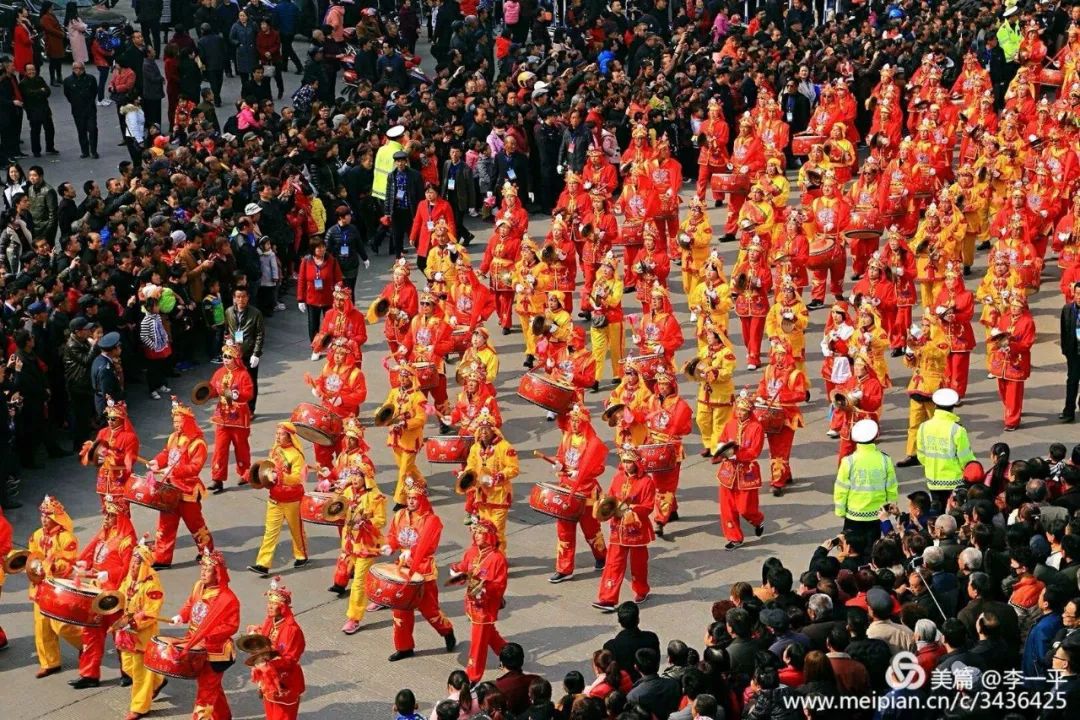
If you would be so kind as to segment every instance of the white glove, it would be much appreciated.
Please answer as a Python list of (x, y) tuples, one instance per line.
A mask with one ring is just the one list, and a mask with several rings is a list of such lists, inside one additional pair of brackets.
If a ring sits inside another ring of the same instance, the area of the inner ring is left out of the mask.
[(97, 580), (99, 584), (106, 582), (108, 580), (109, 576), (108, 572), (104, 571), (99, 571), (96, 576)]
[(1028, 136), (1028, 138), (1029, 142), (1034, 143), (1038, 140), (1037, 136), (1033, 134), (1032, 134)]
[(306, 304), (302, 302), (298, 302), (298, 310), (303, 313), (307, 312), (306, 311)]
[(160, 469), (160, 468), (156, 460), (151, 460), (147, 465), (149, 469), (156, 472)]
[(1048, 215), (1047, 211), (1045, 210), (1040, 210), (1039, 213), (1042, 218), (1046, 218)]
[(253, 354), (249, 359), (249, 366), (252, 368), (257, 368), (259, 364), (260, 360), (259, 356)]
[(752, 283), (754, 287), (761, 287), (762, 285), (762, 279), (760, 278), (755, 277)]
[(902, 267), (898, 267), (894, 268), (894, 274), (898, 277), (902, 277), (904, 272), (904, 268)]
[(860, 390), (856, 390), (850, 394), (850, 398), (857, 400), (861, 399), (864, 393)]
[(562, 165), (557, 165), (556, 171), (557, 170), (557, 175), (562, 175), (564, 169)]
[(317, 398), (317, 400), (320, 396), (317, 388), (312, 388), (311, 390), (313, 397)]
[(869, 343), (872, 341), (872, 334), (868, 332), (867, 333), (863, 333), (863, 338), (864, 342)]
[(640, 344), (641, 340), (641, 336), (636, 334), (635, 333), (632, 337), (632, 341), (636, 344)]
[(457, 325), (458, 321), (456, 317), (452, 315), (448, 317), (448, 322), (452, 325)]
[(739, 168), (739, 173), (744, 175), (749, 173), (749, 169), (747, 166), (743, 166)]
[(406, 549), (400, 554), (400, 559), (402, 563), (408, 563), (411, 558), (411, 549)]
[(930, 176), (936, 176), (936, 169), (932, 168), (930, 168), (929, 173)]
[(789, 311), (785, 311), (782, 315), (784, 319), (786, 319), (790, 320), (794, 318), (793, 312)]
[(824, 228), (826, 232), (831, 232), (833, 231), (835, 226), (832, 222), (829, 222), (825, 224)]
[(558, 331), (558, 326), (554, 324), (553, 324), (549, 327), (548, 331), (549, 333), (553, 334)]
[(370, 260), (364, 260), (363, 262), (365, 269), (371, 268), (370, 267)]
[(935, 314), (941, 315), (945, 313), (947, 309), (943, 306), (938, 305), (935, 309)]
[(234, 401), (238, 400), (239, 395), (238, 391), (234, 389), (234, 390), (231, 391), (231, 397)]
[(827, 357), (832, 357), (833, 353), (832, 351), (826, 348), (823, 348), (822, 352), (824, 357), (829, 358)]
[(392, 550), (391, 545), (385, 544), (381, 546), (380, 551), (383, 556), (388, 556), (392, 554)]
[(524, 285), (518, 282), (515, 286), (515, 291), (518, 292), (523, 292), (524, 290)]
[(583, 184), (583, 188), (586, 190), (590, 190), (592, 187), (592, 183), (587, 181)]
[(181, 625), (182, 623), (182, 617), (178, 614), (173, 616), (170, 620), (170, 624), (174, 626)]

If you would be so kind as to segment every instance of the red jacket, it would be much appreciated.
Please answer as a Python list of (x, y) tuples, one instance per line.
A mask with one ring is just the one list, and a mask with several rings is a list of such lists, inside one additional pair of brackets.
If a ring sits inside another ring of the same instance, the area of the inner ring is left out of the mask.
[(628, 477), (621, 465), (609, 485), (608, 493), (629, 508), (622, 517), (611, 517), (610, 544), (626, 546), (646, 546), (655, 538), (653, 525), (649, 517), (654, 508), (656, 491), (654, 480), (650, 474), (642, 473), (633, 478)]
[(320, 266), (311, 255), (304, 257), (301, 261), (298, 274), (297, 285), (297, 301), (315, 307), (326, 308), (332, 305), (334, 286), (342, 281), (342, 273), (336, 258), (327, 255)]
[(593, 433), (589, 433), (583, 447), (573, 447), (572, 442), (572, 433), (566, 430), (563, 434), (556, 456), (563, 467), (559, 474), (560, 483), (583, 495), (594, 497), (599, 487), (599, 479), (605, 469), (605, 462), (608, 449), (601, 439)]
[(428, 203), (425, 198), (418, 204), (410, 232), (410, 241), (416, 249), (418, 257), (426, 257), (429, 251), (431, 234), (439, 219), (446, 219), (450, 232), (456, 239), (457, 233), (451, 206), (445, 199), (439, 198), (433, 203)]
[(272, 28), (267, 31), (259, 31), (256, 35), (255, 42), (258, 60), (262, 65), (270, 64), (274, 64), (280, 61), (281, 57), (281, 45), (280, 34)]
[(454, 572), (468, 573), (470, 584), (477, 581), (483, 582), (473, 591), (466, 590), (464, 605), (467, 617), (474, 625), (493, 624), (498, 618), (508, 581), (508, 565), (504, 554), (498, 549), (490, 548), (482, 553), (474, 543), (465, 552), (460, 562), (450, 566)]

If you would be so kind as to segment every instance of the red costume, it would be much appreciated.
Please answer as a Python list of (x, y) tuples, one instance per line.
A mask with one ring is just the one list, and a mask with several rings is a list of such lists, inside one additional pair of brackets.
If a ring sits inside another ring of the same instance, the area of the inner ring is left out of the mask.
[(663, 535), (663, 528), (677, 513), (678, 505), (676, 494), (679, 482), (682, 462), (685, 457), (682, 438), (692, 431), (692, 412), (690, 406), (679, 396), (676, 378), (667, 368), (663, 368), (655, 375), (656, 391), (646, 411), (644, 422), (648, 431), (646, 442), (650, 444), (670, 444), (675, 446), (675, 464), (670, 470), (657, 470), (652, 472), (656, 494), (656, 513), (655, 518), (658, 534)]
[(415, 286), (409, 278), (409, 267), (404, 259), (399, 259), (393, 269), (393, 280), (386, 285), (379, 297), (373, 303), (367, 318), (369, 323), (377, 322), (378, 316), (374, 311), (375, 305), (384, 298), (388, 306), (384, 322), (384, 335), (391, 353), (395, 353), (409, 330), (410, 320), (417, 315), (419, 309), (418, 294)]
[(640, 604), (647, 599), (650, 589), (648, 578), (648, 546), (655, 537), (650, 517), (654, 509), (656, 490), (652, 477), (643, 470), (639, 454), (632, 446), (624, 446), (620, 451), (620, 466), (613, 477), (607, 495), (598, 507), (598, 513), (610, 505), (611, 511), (610, 549), (600, 582), (597, 601), (593, 605), (606, 610), (613, 610), (618, 603), (625, 572), (629, 563), (634, 601)]
[(946, 279), (944, 285), (935, 298), (933, 311), (940, 317), (950, 346), (946, 375), (949, 379), (949, 386), (957, 392), (962, 400), (965, 396), (967, 388), (971, 353), (975, 346), (975, 338), (972, 323), (975, 310), (974, 294), (965, 288), (962, 276), (956, 266), (949, 266), (945, 272)]
[[(357, 346), (349, 338), (338, 338), (331, 347), (323, 370), (317, 378), (305, 377), (311, 386), (313, 395), (329, 410), (340, 418), (355, 417), (366, 398), (367, 392), (366, 380), (363, 372), (357, 365)], [(339, 436), (336, 443), (332, 445), (315, 444), (315, 456), (318, 467), (328, 467), (333, 464), (334, 454), (340, 450), (343, 436)]]
[(1015, 294), (1010, 301), (1010, 312), (1002, 315), (992, 330), (989, 342), (991, 343), (989, 371), (997, 380), (999, 396), (1004, 406), (1004, 424), (1007, 431), (1015, 430), (1019, 425), (1022, 413), (1024, 385), (1031, 371), (1031, 350), (1036, 338), (1035, 325), (1023, 294)]
[[(367, 331), (364, 317), (353, 305), (351, 298), (351, 290), (342, 283), (334, 288), (332, 306), (323, 316), (319, 332), (313, 342), (313, 350), (321, 352), (335, 340), (343, 337), (352, 340), (358, 348), (357, 366), (362, 366), (362, 349), (367, 340)], [(314, 344), (317, 340), (319, 345)]]
[(223, 366), (216, 370), (210, 381), (211, 397), (219, 398), (210, 421), (215, 425), (214, 450), (211, 466), (211, 478), (215, 492), (222, 492), (227, 476), (230, 444), (234, 450), (236, 458), (236, 471), (241, 484), (246, 484), (251, 461), (249, 441), (250, 435), (251, 410), (248, 404), (253, 396), (254, 386), (249, 373), (242, 363), (240, 347), (228, 340), (222, 350)]
[(805, 375), (797, 367), (788, 342), (785, 338), (773, 338), (769, 364), (758, 386), (757, 395), (771, 406), (778, 406), (783, 409), (784, 419), (783, 425), (776, 431), (767, 435), (770, 454), (770, 476), (774, 495), (780, 495), (783, 488), (793, 480), (789, 459), (796, 429), (803, 427), (803, 418), (797, 404), (806, 401), (808, 387)]
[(733, 549), (742, 543), (744, 538), (740, 518), (746, 519), (755, 529), (759, 535), (765, 519), (759, 508), (759, 489), (762, 483), (758, 460), (765, 443), (765, 434), (761, 424), (754, 416), (752, 398), (744, 390), (735, 403), (735, 409), (722, 431), (717, 455), (720, 459), (717, 473), (721, 522), (724, 535), (728, 540), (727, 549)]
[(160, 512), (155, 536), (154, 559), (155, 566), (171, 566), (176, 540), (176, 533), (181, 518), (191, 534), (200, 552), (214, 549), (213, 541), (201, 511), (201, 500), (206, 492), (199, 476), (207, 459), (207, 449), (203, 434), (192, 411), (174, 398), (172, 408), (173, 432), (169, 435), (165, 447), (150, 463), (150, 472), (161, 473), (158, 481), (167, 483), (181, 490), (182, 499), (176, 512)]
[(126, 403), (114, 401), (110, 398), (107, 402), (106, 412), (107, 426), (99, 430), (94, 441), (87, 441), (82, 448), (81, 459), (84, 466), (94, 461), (98, 466), (96, 488), (104, 509), (104, 497), (107, 493), (115, 498), (123, 498), (126, 486), (139, 453), (140, 442), (127, 415)]
[(296, 619), (291, 607), (292, 593), (280, 583), (280, 578), (275, 578), (266, 594), (268, 599), (268, 613), (261, 625), (253, 631), (268, 638), (271, 644), (270, 649), (255, 654), (245, 662), (252, 667), (251, 678), (259, 690), (267, 720), (295, 720), (298, 715), (300, 698), (306, 687), (304, 676), (300, 661), (306, 647), (305, 636)]
[(770, 306), (769, 297), (772, 285), (772, 274), (766, 260), (766, 254), (758, 238), (755, 237), (748, 247), (744, 257), (739, 258), (732, 271), (732, 292), (735, 296), (735, 311), (740, 320), (749, 369), (756, 369), (760, 363), (760, 351), (764, 333), (765, 322)]
[(513, 278), (514, 266), (520, 253), (520, 238), (510, 234), (510, 226), (508, 222), (501, 220), (496, 223), (495, 231), (487, 245), (480, 268), (480, 274), (489, 276), (490, 287), (494, 295), (495, 307), (501, 327), (506, 331), (513, 325), (513, 312), (514, 286)]
[(447, 223), (450, 233), (457, 238), (457, 231), (451, 206), (447, 200), (438, 197), (437, 193), (433, 189), (425, 192), (426, 196), (417, 206), (410, 232), (410, 241), (416, 249), (417, 257), (426, 258), (431, 247), (431, 236), (439, 220), (443, 220)]
[(440, 416), (447, 416), (448, 410), (447, 383), (445, 373), (445, 356), (452, 350), (452, 336), (451, 329), (439, 310), (434, 296), (426, 292), (420, 297), (421, 311), (412, 318), (408, 332), (401, 339), (401, 345), (397, 352), (400, 359), (404, 359), (414, 366), (427, 364), (433, 368), (434, 382), (432, 386), (420, 389), (431, 397)]
[(808, 234), (811, 252), (831, 246), (830, 260), (822, 267), (812, 270), (811, 292), (812, 302), (819, 305), (824, 302), (827, 282), (829, 291), (838, 299), (842, 296), (847, 257), (843, 239), (843, 233), (850, 223), (850, 206), (840, 194), (835, 179), (830, 173), (826, 173), (822, 184), (821, 195), (812, 202), (810, 208), (810, 221), (808, 225)]
[(459, 580), (465, 583), (465, 612), (472, 625), (470, 652), (466, 671), (470, 681), (475, 684), (480, 682), (484, 674), (489, 647), (497, 656), (507, 643), (495, 626), (504, 598), (508, 580), (508, 564), (505, 556), (499, 548), (498, 532), (493, 524), (486, 520), (480, 520), (472, 525), (473, 543), (465, 552), (460, 562), (450, 566), (451, 581)]
[[(739, 133), (734, 142), (731, 159), (732, 172), (752, 179), (757, 177), (765, 168), (766, 160), (762, 144), (754, 133), (752, 118), (747, 113), (739, 120)], [(748, 183), (745, 191), (729, 192), (729, 205), (724, 228), (725, 236), (733, 236), (736, 232), (740, 209), (746, 200), (749, 188)]]
[(577, 529), (579, 525), (593, 555), (596, 567), (602, 567), (608, 554), (599, 522), (593, 513), (593, 507), (600, 495), (599, 480), (604, 471), (608, 448), (597, 435), (589, 419), (588, 412), (580, 405), (576, 405), (569, 411), (569, 424), (564, 430), (556, 456), (555, 472), (560, 485), (587, 499), (585, 510), (577, 521), (556, 519), (557, 546), (554, 581), (559, 581), (574, 573)]
[[(713, 174), (728, 172), (728, 154), (729, 128), (723, 116), (721, 104), (714, 99), (709, 102), (708, 117), (700, 127), (695, 141), (699, 149), (698, 163), (699, 171), (696, 190), (698, 198), (703, 200)], [(719, 204), (722, 194), (713, 189), (713, 199)]]

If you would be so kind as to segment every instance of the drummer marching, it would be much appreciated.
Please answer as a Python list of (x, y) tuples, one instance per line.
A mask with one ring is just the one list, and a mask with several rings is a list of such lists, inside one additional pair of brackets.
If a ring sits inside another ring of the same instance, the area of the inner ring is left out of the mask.
[(211, 490), (215, 495), (224, 492), (224, 484), (227, 478), (230, 444), (233, 448), (236, 459), (236, 469), (241, 485), (246, 484), (251, 462), (249, 441), (250, 435), (251, 411), (247, 403), (252, 399), (254, 387), (249, 373), (242, 363), (240, 347), (230, 337), (221, 350), (222, 366), (215, 372), (210, 381), (210, 398), (218, 397), (211, 421), (215, 427), (213, 456), (211, 464)]
[(158, 617), (164, 602), (164, 592), (156, 571), (152, 567), (153, 559), (146, 535), (134, 548), (127, 571), (119, 587), (119, 592), (123, 599), (123, 612), (111, 627), (115, 632), (114, 641), (120, 657), (122, 671), (131, 681), (129, 713), (124, 720), (137, 720), (149, 713), (154, 698), (168, 682), (164, 677), (147, 669), (143, 661), (145, 649), (152, 638), (158, 634)]
[(139, 440), (128, 417), (126, 403), (108, 397), (105, 410), (106, 426), (99, 430), (94, 442), (88, 441), (82, 447), (81, 458), (84, 465), (94, 462), (98, 463), (96, 490), (101, 499), (107, 494), (122, 498), (139, 452)]
[(283, 521), (287, 524), (291, 535), (294, 560), (293, 567), (300, 568), (308, 563), (308, 552), (305, 529), (300, 516), (300, 504), (304, 494), (304, 483), (307, 470), (306, 461), (295, 426), (290, 422), (282, 422), (277, 425), (274, 443), (269, 453), (270, 473), (270, 482), (263, 538), (254, 564), (248, 566), (248, 570), (263, 576), (268, 576)]
[[(376, 425), (388, 424), (390, 428), (386, 443), (393, 453), (397, 467), (397, 479), (393, 497), (395, 510), (405, 506), (405, 482), (407, 478), (421, 476), (416, 464), (416, 457), (423, 442), (423, 429), (426, 421), (425, 400), (424, 394), (417, 389), (417, 378), (412, 365), (400, 361), (396, 368), (397, 387), (391, 387), (387, 399), (376, 413)], [(387, 415), (384, 421), (379, 416), (379, 412)]]
[(634, 603), (641, 604), (647, 600), (650, 590), (648, 579), (648, 546), (655, 537), (650, 517), (655, 508), (656, 490), (652, 476), (644, 471), (639, 453), (633, 446), (625, 445), (619, 451), (620, 465), (611, 482), (607, 494), (594, 508), (599, 519), (610, 519), (610, 544), (606, 563), (600, 581), (597, 599), (592, 606), (605, 612), (615, 612), (626, 571), (629, 564)]
[(747, 520), (754, 529), (756, 536), (760, 537), (764, 531), (764, 516), (759, 509), (759, 492), (762, 482), (758, 459), (765, 444), (765, 431), (754, 413), (754, 402), (750, 393), (744, 389), (739, 394), (734, 403), (734, 411), (720, 433), (719, 442), (715, 455), (719, 465), (718, 470), (720, 515), (723, 532), (728, 541), (724, 549), (733, 550), (743, 545), (744, 537), (741, 527), (741, 519)]
[(479, 683), (484, 674), (489, 649), (498, 655), (507, 643), (495, 626), (504, 598), (508, 580), (508, 566), (506, 556), (500, 548), (499, 534), (493, 524), (486, 520), (479, 520), (472, 525), (472, 544), (465, 552), (460, 562), (450, 565), (450, 583), (465, 583), (465, 612), (472, 626), (469, 657), (466, 669), (470, 682)]
[(52, 578), (68, 578), (74, 573), (78, 549), (78, 541), (73, 532), (73, 524), (63, 505), (57, 500), (47, 495), (39, 507), (41, 527), (32, 534), (27, 544), (30, 555), (27, 567), (27, 573), (29, 580), (29, 597), (33, 605), (34, 637), (39, 666), (36, 678), (45, 678), (61, 671), (61, 655), (59, 641), (61, 637), (76, 649), (81, 650), (81, 634), (79, 628), (45, 616), (36, 600), (40, 584)]
[(501, 433), (494, 416), (484, 408), (475, 421), (476, 441), (471, 447), (464, 469), (458, 474), (458, 491), (463, 491), (466, 497), (465, 508), (467, 522), (474, 523), (481, 520), (490, 522), (497, 532), (498, 548), (505, 552), (507, 518), (512, 499), (512, 481), (520, 472), (517, 452)]
[(554, 574), (548, 579), (550, 583), (557, 584), (572, 578), (574, 574), (577, 530), (579, 526), (593, 555), (596, 570), (605, 566), (607, 551), (600, 523), (594, 514), (593, 507), (600, 495), (599, 480), (604, 471), (608, 448), (597, 435), (586, 409), (576, 402), (571, 408), (553, 464), (558, 484), (582, 500), (583, 510), (576, 519), (556, 518), (557, 545)]
[(313, 352), (322, 352), (336, 340), (344, 338), (354, 341), (358, 349), (356, 365), (362, 366), (362, 349), (367, 340), (367, 331), (364, 317), (352, 304), (352, 291), (343, 283), (339, 283), (334, 286), (332, 297), (332, 306), (326, 312), (313, 342)]
[(267, 646), (255, 652), (244, 663), (252, 668), (251, 677), (263, 702), (264, 714), (267, 720), (295, 720), (298, 715), (300, 699), (306, 688), (303, 670), (300, 661), (306, 647), (305, 636), (296, 619), (292, 609), (292, 593), (277, 576), (266, 593), (267, 601), (266, 616), (260, 626), (248, 626), (249, 635), (256, 634), (265, 639)]
[[(339, 338), (334, 340), (330, 347), (324, 367), (320, 375), (316, 379), (305, 374), (305, 380), (311, 387), (313, 396), (319, 400), (323, 406), (340, 418), (354, 417), (367, 397), (367, 388), (365, 376), (358, 363), (359, 350), (355, 342), (348, 338)], [(316, 462), (319, 467), (325, 467), (332, 464), (334, 455), (340, 448), (341, 437), (337, 436), (330, 445), (314, 444)]]
[(676, 495), (680, 478), (682, 462), (685, 457), (682, 438), (691, 431), (692, 413), (688, 404), (679, 396), (677, 380), (670, 368), (662, 367), (654, 375), (655, 393), (646, 410), (645, 421), (647, 432), (646, 443), (654, 447), (666, 445), (671, 452), (671, 466), (666, 468), (658, 467), (650, 473), (654, 483), (656, 513), (655, 518), (656, 534), (663, 537), (665, 525), (672, 520), (678, 520), (678, 504)]

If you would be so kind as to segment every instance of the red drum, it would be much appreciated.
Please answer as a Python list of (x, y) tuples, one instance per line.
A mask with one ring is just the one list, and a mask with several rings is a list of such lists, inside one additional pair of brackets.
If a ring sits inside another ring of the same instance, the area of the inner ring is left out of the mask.
[(1039, 71), (1037, 78), (1037, 82), (1042, 85), (1060, 87), (1063, 81), (1063, 71), (1057, 68), (1045, 67)]
[(328, 446), (336, 444), (343, 432), (342, 419), (330, 410), (320, 405), (305, 402), (297, 405), (290, 417), (291, 422), (295, 425), (297, 435), (304, 439), (317, 445)]
[(94, 612), (91, 606), (101, 590), (93, 585), (77, 586), (73, 580), (60, 578), (48, 578), (37, 586), (36, 601), (42, 615), (65, 623), (82, 627), (101, 627), (104, 617)]
[(750, 185), (750, 178), (748, 173), (742, 173), (734, 172), (732, 173), (714, 173), (711, 177), (711, 187), (714, 193), (719, 193), (748, 192)]
[(776, 434), (784, 429), (786, 421), (786, 414), (783, 407), (777, 406), (755, 404), (754, 410), (756, 418), (761, 423), (766, 434)]
[(507, 270), (497, 271), (493, 270), (490, 275), (492, 291), (501, 292), (511, 292), (514, 290), (511, 271)]
[(825, 142), (826, 137), (822, 135), (806, 134), (793, 136), (792, 143), (792, 155), (799, 156), (805, 156), (809, 155), (811, 150), (814, 146), (821, 145)]
[(471, 340), (472, 330), (469, 326), (458, 326), (453, 329), (451, 337), (453, 347), (452, 352), (459, 354), (463, 354), (468, 348)]
[(461, 464), (465, 463), (474, 440), (472, 436), (447, 435), (430, 437), (425, 440), (424, 450), (428, 462), (435, 464)]
[(852, 240), (873, 239), (880, 237), (883, 231), (883, 226), (877, 210), (873, 208), (858, 208), (851, 211), (849, 226), (843, 233), (845, 237)]
[(522, 398), (540, 407), (557, 414), (565, 413), (571, 406), (576, 396), (576, 389), (572, 386), (563, 384), (539, 372), (529, 372), (522, 376), (517, 393)]
[(130, 503), (167, 513), (175, 513), (182, 499), (182, 491), (164, 481), (159, 481), (152, 475), (141, 476), (133, 474), (125, 489), (125, 499)]
[(674, 443), (640, 445), (638, 449), (642, 462), (644, 472), (664, 472), (674, 469), (678, 461), (678, 446)]
[(144, 650), (144, 664), (147, 669), (157, 674), (179, 679), (197, 679), (207, 662), (207, 652), (202, 649), (186, 649), (185, 638), (158, 635), (154, 637)]
[(656, 217), (659, 219), (669, 219), (677, 216), (678, 206), (678, 200), (677, 196), (664, 193), (659, 196), (659, 203), (660, 207)]
[(807, 267), (815, 270), (824, 269), (830, 266), (836, 258), (840, 248), (832, 237), (827, 238), (815, 238), (809, 242), (809, 254), (807, 262)]
[(641, 355), (628, 355), (625, 360), (627, 365), (633, 365), (646, 380), (651, 381), (655, 375), (657, 371), (667, 364), (666, 359), (663, 353), (652, 353)]
[(365, 580), (365, 588), (370, 601), (397, 610), (413, 610), (419, 605), (423, 592), (424, 578), (416, 573), (411, 579), (404, 576), (398, 566), (392, 563), (381, 563), (372, 566)]
[(418, 362), (414, 365), (418, 380), (419, 390), (424, 391), (431, 390), (437, 387), (439, 375), (434, 363)]
[(618, 236), (611, 242), (612, 246), (634, 246), (643, 245), (643, 223), (627, 223), (621, 227)]
[(568, 488), (558, 485), (540, 482), (534, 485), (529, 498), (529, 505), (533, 510), (555, 518), (573, 522), (578, 520), (585, 510), (587, 503), (587, 497), (574, 493)]
[(327, 519), (324, 514), (325, 509), (332, 503), (340, 501), (340, 497), (337, 493), (311, 492), (304, 495), (300, 505), (300, 514), (303, 521), (311, 524), (343, 527), (345, 522), (344, 513), (337, 519)]

